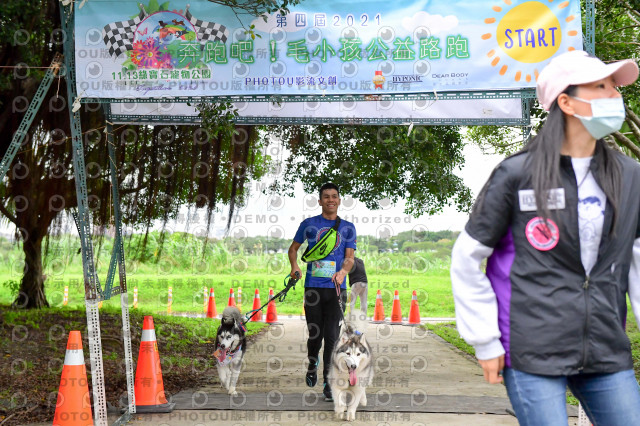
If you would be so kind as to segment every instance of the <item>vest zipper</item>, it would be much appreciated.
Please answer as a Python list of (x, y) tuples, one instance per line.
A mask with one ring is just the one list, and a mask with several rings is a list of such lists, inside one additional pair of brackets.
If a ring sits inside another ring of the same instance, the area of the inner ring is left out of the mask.
[(589, 305), (588, 288), (589, 290), (590, 279), (589, 275), (586, 275), (582, 286), (584, 290), (585, 303), (586, 309), (586, 317), (584, 325), (583, 342), (583, 351), (582, 364), (578, 370), (581, 371), (583, 370), (586, 363), (587, 353), (587, 347), (588, 337), (587, 339), (589, 321), (590, 317)]

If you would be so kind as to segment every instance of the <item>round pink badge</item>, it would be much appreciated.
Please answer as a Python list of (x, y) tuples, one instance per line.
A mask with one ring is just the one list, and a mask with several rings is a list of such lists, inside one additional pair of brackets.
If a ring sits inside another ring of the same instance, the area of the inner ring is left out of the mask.
[(538, 250), (543, 251), (547, 251), (553, 249), (557, 244), (559, 240), (559, 232), (558, 227), (555, 222), (550, 219), (547, 219), (546, 224), (543, 218), (539, 217), (535, 217), (528, 222), (526, 228), (526, 235), (527, 239), (532, 246)]

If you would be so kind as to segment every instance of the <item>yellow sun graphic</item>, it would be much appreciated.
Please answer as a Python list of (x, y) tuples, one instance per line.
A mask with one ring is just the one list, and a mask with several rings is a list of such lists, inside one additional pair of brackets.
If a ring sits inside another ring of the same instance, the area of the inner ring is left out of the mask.
[[(525, 72), (517, 68), (517, 63), (531, 64), (545, 61), (554, 55), (559, 49), (564, 37), (575, 37), (580, 34), (578, 30), (565, 28), (581, 24), (574, 15), (570, 15), (564, 19), (566, 23), (562, 26), (555, 10), (559, 12), (569, 6), (569, 0), (561, 1), (547, 0), (549, 6), (540, 1), (527, 1), (518, 5), (514, 6), (512, 0), (503, 0), (503, 4), (492, 5), (492, 11), (501, 17), (487, 17), (483, 23), (496, 27), (481, 36), (482, 40), (490, 40), (495, 38), (497, 45), (487, 53), (493, 67), (499, 67), (498, 73), (502, 76), (506, 76), (510, 66), (509, 62), (515, 62), (512, 67), (515, 71), (512, 75), (516, 82), (524, 80), (528, 83), (533, 79), (537, 80), (539, 72), (535, 67), (532, 74), (529, 67)], [(573, 46), (566, 50), (574, 50)]]

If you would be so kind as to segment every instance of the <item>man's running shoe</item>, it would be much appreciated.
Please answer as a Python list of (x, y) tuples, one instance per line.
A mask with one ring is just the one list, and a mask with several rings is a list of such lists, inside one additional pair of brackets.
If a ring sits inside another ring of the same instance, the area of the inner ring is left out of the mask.
[(317, 368), (318, 362), (314, 363), (310, 362), (308, 368), (307, 372), (305, 377), (307, 386), (312, 387), (314, 387), (317, 383), (318, 378), (317, 375)]

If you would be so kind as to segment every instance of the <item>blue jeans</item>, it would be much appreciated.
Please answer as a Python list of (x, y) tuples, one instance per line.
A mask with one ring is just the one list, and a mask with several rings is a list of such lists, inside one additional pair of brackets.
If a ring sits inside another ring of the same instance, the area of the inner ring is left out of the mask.
[(593, 426), (619, 426), (640, 425), (640, 388), (632, 370), (628, 370), (609, 374), (582, 374), (570, 376), (546, 376), (530, 374), (511, 368), (505, 368), (503, 375), (509, 398), (521, 426), (567, 426), (566, 395), (567, 386), (582, 405)]

